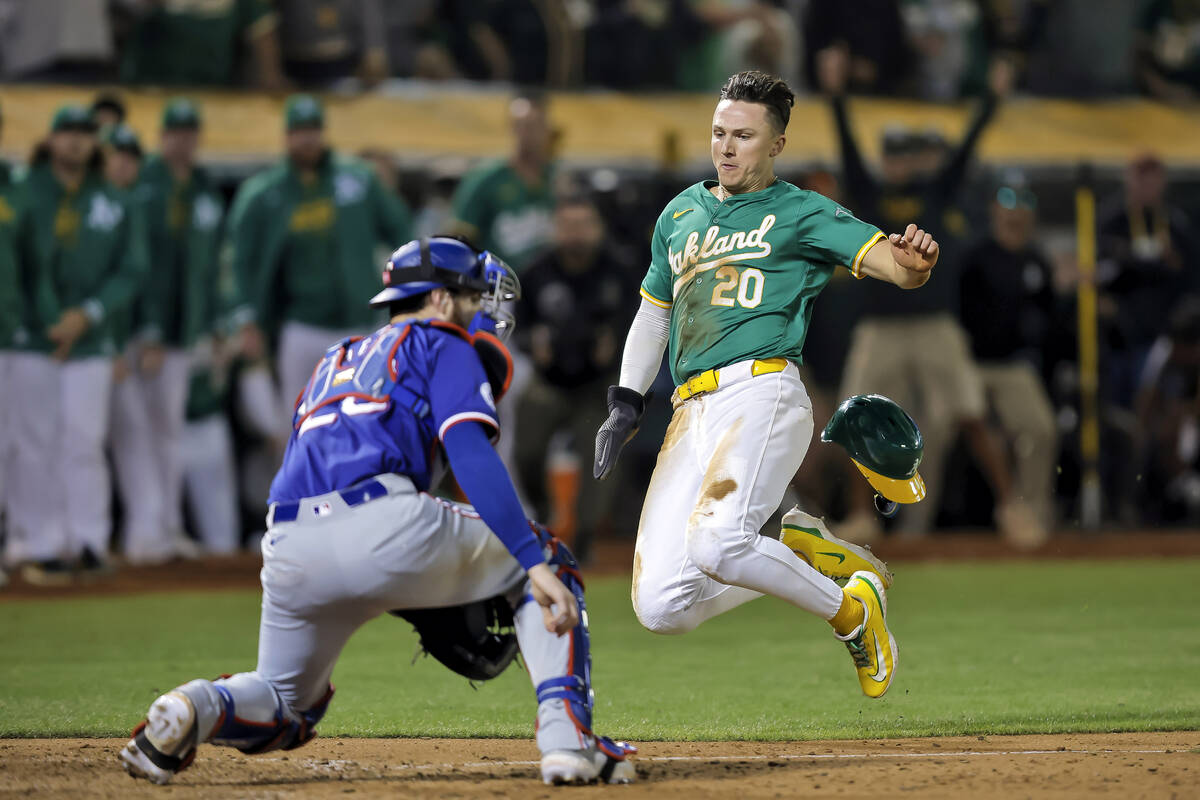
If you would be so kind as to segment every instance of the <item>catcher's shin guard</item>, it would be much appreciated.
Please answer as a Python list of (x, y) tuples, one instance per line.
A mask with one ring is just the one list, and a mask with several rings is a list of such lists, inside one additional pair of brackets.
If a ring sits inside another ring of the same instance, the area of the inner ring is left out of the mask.
[(566, 635), (570, 637), (569, 674), (544, 680), (536, 686), (538, 706), (549, 701), (561, 700), (567, 716), (578, 730), (583, 740), (592, 742), (592, 746), (577, 750), (554, 750), (543, 754), (543, 778), (547, 783), (586, 782), (597, 779), (613, 783), (631, 782), (635, 774), (631, 764), (621, 764), (637, 749), (630, 745), (597, 735), (592, 731), (592, 716), (594, 696), (590, 681), (590, 642), (583, 582), (575, 559), (571, 551), (544, 528), (534, 522), (533, 527), (549, 557), (547, 562), (575, 597), (579, 608), (580, 623)]
[(276, 750), (289, 750), (297, 748), (312, 740), (317, 734), (315, 727), (324, 715), (335, 690), (331, 683), (322, 699), (310, 709), (300, 712), (290, 710), (267, 683), (255, 673), (242, 673), (226, 677), (211, 684), (220, 696), (221, 712), (210, 741), (215, 744), (234, 747), (246, 754), (258, 754)]

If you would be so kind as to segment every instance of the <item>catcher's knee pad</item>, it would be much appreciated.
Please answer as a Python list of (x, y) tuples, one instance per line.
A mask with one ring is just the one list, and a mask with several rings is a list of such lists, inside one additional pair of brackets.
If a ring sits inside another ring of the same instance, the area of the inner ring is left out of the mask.
[(335, 689), (331, 683), (320, 701), (308, 710), (297, 712), (289, 708), (265, 679), (255, 673), (242, 673), (232, 676), (226, 676), (210, 684), (219, 697), (219, 716), (208, 739), (214, 744), (234, 747), (247, 754), (265, 753), (274, 750), (290, 750), (302, 746), (316, 736), (315, 727), (325, 714)]

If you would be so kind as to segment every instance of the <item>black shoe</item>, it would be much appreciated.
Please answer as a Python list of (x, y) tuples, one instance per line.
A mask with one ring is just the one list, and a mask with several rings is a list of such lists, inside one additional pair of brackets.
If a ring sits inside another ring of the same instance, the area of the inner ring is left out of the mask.
[(46, 587), (67, 586), (72, 582), (73, 574), (70, 564), (61, 559), (49, 559), (38, 561), (29, 562), (21, 566), (20, 572), (22, 579), (29, 584)]
[(85, 547), (79, 561), (79, 571), (84, 578), (96, 578), (110, 576), (116, 571), (108, 557), (95, 554), (89, 547)]

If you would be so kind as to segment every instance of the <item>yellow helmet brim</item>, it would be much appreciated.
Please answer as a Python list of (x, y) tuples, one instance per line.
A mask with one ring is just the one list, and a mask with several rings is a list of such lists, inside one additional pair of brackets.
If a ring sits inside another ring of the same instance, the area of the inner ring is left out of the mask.
[(921, 501), (926, 495), (925, 483), (919, 473), (914, 473), (911, 478), (903, 479), (895, 479), (884, 476), (869, 469), (859, 462), (854, 461), (855, 465), (870, 484), (880, 495), (887, 499), (900, 503), (911, 504)]

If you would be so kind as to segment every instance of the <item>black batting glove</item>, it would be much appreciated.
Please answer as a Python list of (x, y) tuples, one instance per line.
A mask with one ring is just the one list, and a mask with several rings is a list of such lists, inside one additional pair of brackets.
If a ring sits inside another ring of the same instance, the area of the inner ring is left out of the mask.
[(595, 447), (594, 478), (602, 480), (608, 477), (615, 465), (622, 448), (637, 432), (645, 407), (645, 398), (635, 390), (620, 386), (609, 386), (607, 396), (609, 416), (597, 432)]

